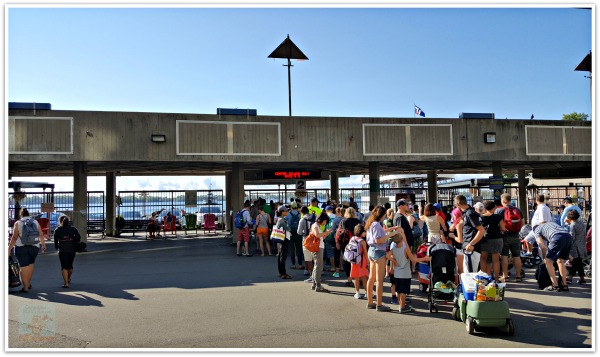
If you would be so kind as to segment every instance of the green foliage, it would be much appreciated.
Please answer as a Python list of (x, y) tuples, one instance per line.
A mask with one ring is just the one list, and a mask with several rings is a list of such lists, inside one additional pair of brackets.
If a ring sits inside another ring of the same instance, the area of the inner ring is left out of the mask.
[(577, 121), (586, 121), (588, 118), (588, 114), (573, 112), (569, 114), (563, 114), (562, 120)]

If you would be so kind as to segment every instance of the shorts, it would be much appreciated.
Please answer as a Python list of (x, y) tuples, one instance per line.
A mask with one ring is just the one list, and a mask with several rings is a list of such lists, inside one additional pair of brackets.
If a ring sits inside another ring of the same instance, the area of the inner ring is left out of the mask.
[(15, 255), (19, 263), (20, 267), (24, 267), (35, 263), (35, 260), (39, 252), (39, 247), (35, 245), (25, 245), (23, 246), (15, 246)]
[(238, 230), (238, 242), (249, 242), (250, 240), (250, 231), (248, 227), (241, 229)]
[(534, 244), (536, 242), (536, 238), (537, 238), (535, 233), (534, 233), (532, 229), (524, 239), (526, 242), (530, 244)]
[(494, 239), (487, 238), (481, 245), (481, 250), (482, 252), (486, 252), (492, 254), (500, 254), (502, 251), (504, 246), (504, 242), (503, 238), (492, 238)]
[(75, 257), (76, 253), (74, 252), (64, 252), (59, 250), (58, 256), (61, 264), (61, 268), (65, 270), (69, 270), (73, 269), (73, 264)]
[(433, 244), (434, 242), (435, 244), (442, 243), (446, 243), (444, 242), (443, 242), (440, 234), (429, 234), (428, 238), (428, 242)]
[(368, 253), (368, 257), (370, 261), (377, 261), (382, 258), (386, 256), (386, 251), (382, 250), (378, 250), (374, 247), (369, 247)]
[(412, 247), (411, 251), (413, 255), (416, 255), (417, 249), (423, 242), (422, 237), (418, 237), (420, 238), (414, 238), (414, 245)]
[[(506, 235), (503, 239), (503, 245), (501, 253), (501, 256), (509, 256), (509, 251), (512, 257), (520, 257), (521, 247), (521, 243), (519, 238), (517, 234), (513, 235)], [(535, 242), (535, 236), (534, 239)]]
[(257, 235), (263, 236), (267, 236), (269, 235), (269, 231), (268, 227), (257, 227), (256, 232)]
[(305, 263), (306, 262), (312, 262), (313, 260), (313, 253), (308, 250), (303, 246), (302, 245), (302, 249)]
[[(475, 273), (479, 271), (480, 253), (476, 252), (477, 251), (472, 251), (469, 255), (469, 253), (464, 254), (463, 267), (463, 272), (468, 272)], [(469, 269), (469, 260), (470, 260), (472, 268), (472, 270)]]
[(395, 283), (395, 277), (393, 273), (389, 273), (389, 277), (391, 285), (394, 285)]
[(395, 278), (395, 289), (396, 293), (401, 294), (408, 294), (410, 293), (411, 283), (411, 279), (409, 278)]
[(572, 244), (570, 234), (567, 233), (563, 234), (557, 234), (552, 237), (548, 246), (548, 251), (545, 257), (555, 262), (559, 258), (564, 260), (568, 260)]

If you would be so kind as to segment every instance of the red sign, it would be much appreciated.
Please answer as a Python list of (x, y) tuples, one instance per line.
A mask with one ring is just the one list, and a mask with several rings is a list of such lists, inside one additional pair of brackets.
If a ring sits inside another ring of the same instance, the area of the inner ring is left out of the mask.
[(263, 173), (263, 179), (321, 179), (321, 171), (308, 171), (292, 170), (288, 171), (280, 170), (282, 171), (272, 170), (274, 171), (268, 170), (264, 170)]

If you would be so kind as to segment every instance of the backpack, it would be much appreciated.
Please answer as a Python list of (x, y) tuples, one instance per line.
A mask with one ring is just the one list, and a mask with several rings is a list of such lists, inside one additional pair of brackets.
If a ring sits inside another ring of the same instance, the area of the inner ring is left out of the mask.
[(301, 218), (299, 213), (297, 214), (290, 213), (290, 217), (291, 215), (289, 226), (292, 232), (297, 232), (299, 224)]
[(335, 241), (341, 245), (349, 244), (350, 241), (352, 236), (353, 236), (349, 230), (345, 228), (345, 224), (346, 220), (342, 220), (339, 224), (337, 231), (335, 233)]
[(415, 220), (414, 224), (413, 225), (412, 232), (414, 239), (418, 239), (422, 237), (423, 233), (423, 232), (419, 226), (418, 224), (418, 220)]
[(319, 251), (320, 242), (320, 238), (319, 238), (311, 232), (305, 239), (303, 243), (304, 248), (305, 248), (309, 251), (315, 253)]
[(243, 212), (244, 210), (242, 209), (236, 214), (234, 219), (235, 227), (239, 229), (242, 229), (246, 227), (246, 223), (243, 216)]
[(506, 231), (514, 233), (519, 233), (522, 226), (521, 221), (522, 218), (517, 208), (515, 207), (509, 206), (504, 208), (504, 220)]
[(354, 264), (360, 264), (362, 260), (361, 247), (360, 242), (352, 237), (346, 246), (345, 251), (344, 249), (343, 259), (348, 262)]
[[(552, 285), (552, 282), (549, 274), (545, 264), (541, 263), (543, 264), (539, 264), (535, 272), (534, 276), (537, 281), (539, 289), (544, 289), (547, 287)], [(558, 283), (559, 287), (562, 287), (562, 278), (560, 274), (559, 274), (557, 278)]]
[(37, 227), (34, 220), (30, 218), (21, 221), (23, 222), (22, 231), (20, 235), (21, 243), (24, 245), (34, 245), (39, 243), (39, 233)]

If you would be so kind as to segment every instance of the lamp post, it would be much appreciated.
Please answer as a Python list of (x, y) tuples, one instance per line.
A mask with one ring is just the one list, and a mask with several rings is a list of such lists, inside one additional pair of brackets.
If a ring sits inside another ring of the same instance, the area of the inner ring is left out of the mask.
[(288, 34), (286, 39), (267, 57), (270, 58), (282, 58), (287, 59), (287, 64), (282, 65), (288, 67), (288, 86), (289, 108), (289, 116), (292, 117), (291, 100), (291, 59), (304, 60), (308, 60), (308, 58), (291, 40)]

